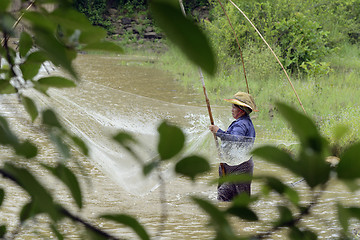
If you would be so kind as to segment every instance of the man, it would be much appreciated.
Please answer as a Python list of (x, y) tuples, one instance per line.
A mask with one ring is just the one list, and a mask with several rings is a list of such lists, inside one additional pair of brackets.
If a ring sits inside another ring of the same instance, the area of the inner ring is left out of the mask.
[[(217, 125), (210, 125), (208, 129), (221, 139), (221, 146), (223, 153), (219, 169), (219, 176), (221, 177), (228, 174), (247, 174), (252, 175), (254, 164), (252, 158), (247, 155), (253, 145), (255, 138), (255, 130), (253, 124), (249, 115), (251, 112), (256, 111), (256, 106), (254, 100), (251, 95), (243, 92), (237, 92), (232, 99), (225, 99), (225, 101), (232, 103), (232, 116), (236, 119), (230, 125), (226, 131), (222, 130)], [(218, 186), (218, 199), (222, 201), (231, 201), (236, 196), (243, 193), (251, 194), (251, 180), (250, 182), (234, 183), (225, 183)], [(242, 162), (245, 158), (247, 161)]]

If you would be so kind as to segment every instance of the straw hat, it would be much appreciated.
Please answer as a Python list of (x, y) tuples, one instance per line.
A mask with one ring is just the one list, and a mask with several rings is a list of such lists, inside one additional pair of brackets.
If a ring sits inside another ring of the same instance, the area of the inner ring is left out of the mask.
[(253, 111), (257, 112), (256, 106), (255, 102), (253, 98), (250, 94), (243, 92), (238, 92), (230, 99), (224, 99), (224, 100), (233, 104), (248, 108), (250, 110), (249, 113), (250, 113)]

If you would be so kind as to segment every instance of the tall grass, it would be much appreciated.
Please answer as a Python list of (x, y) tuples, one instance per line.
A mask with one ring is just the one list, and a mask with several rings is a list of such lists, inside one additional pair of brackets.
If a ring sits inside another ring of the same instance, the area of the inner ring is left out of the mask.
[[(330, 141), (334, 141), (333, 132), (336, 125), (341, 124), (349, 126), (350, 131), (343, 140), (348, 142), (360, 138), (360, 92), (358, 88), (360, 77), (360, 48), (354, 45), (347, 44), (326, 58), (326, 62), (330, 62), (333, 71), (326, 75), (293, 75), (291, 79), (307, 113), (316, 123), (321, 131)], [(260, 49), (249, 44), (243, 49), (244, 62), (251, 94), (255, 99), (259, 112), (251, 114), (257, 125), (261, 127), (261, 132), (268, 137), (289, 140), (295, 139), (291, 132), (279, 115), (274, 103), (280, 101), (294, 106), (302, 111), (295, 95), (282, 71), (268, 49)], [(222, 99), (230, 97), (238, 91), (247, 92), (241, 60), (229, 57), (220, 61), (217, 75), (212, 78), (205, 76), (206, 86), (211, 102), (221, 105), (228, 104)], [(186, 88), (192, 88), (198, 91), (202, 91), (197, 68), (187, 61), (178, 50), (171, 47), (168, 51), (160, 57), (159, 65), (162, 69), (172, 72), (178, 81)]]

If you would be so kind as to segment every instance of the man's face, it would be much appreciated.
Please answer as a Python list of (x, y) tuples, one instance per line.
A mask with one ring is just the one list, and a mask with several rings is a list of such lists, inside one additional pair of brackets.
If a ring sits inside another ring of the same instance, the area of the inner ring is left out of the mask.
[(238, 105), (232, 104), (232, 116), (236, 119), (237, 119), (242, 116), (245, 112), (238, 107), (236, 106)]

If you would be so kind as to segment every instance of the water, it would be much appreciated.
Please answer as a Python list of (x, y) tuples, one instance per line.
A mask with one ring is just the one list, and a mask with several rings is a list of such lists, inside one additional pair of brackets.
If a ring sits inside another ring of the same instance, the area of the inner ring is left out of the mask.
[[(136, 57), (125, 57), (90, 55), (80, 55), (75, 63), (82, 79), (77, 89), (49, 90), (50, 99), (29, 89), (26, 94), (32, 97), (40, 108), (53, 107), (69, 130), (83, 139), (91, 148), (90, 157), (86, 158), (75, 152), (79, 162), (71, 165), (80, 177), (85, 197), (85, 207), (77, 214), (91, 220), (110, 233), (131, 239), (136, 235), (126, 227), (94, 219), (101, 213), (126, 213), (136, 217), (146, 228), (153, 237), (158, 233), (161, 209), (166, 206), (168, 218), (161, 239), (211, 239), (213, 232), (207, 225), (208, 219), (207, 215), (194, 205), (189, 197), (193, 195), (200, 196), (210, 200), (222, 207), (228, 204), (216, 202), (216, 186), (208, 183), (217, 176), (217, 160), (215, 146), (212, 136), (207, 128), (209, 124), (206, 107), (202, 95), (191, 91), (185, 92), (170, 75), (150, 67), (145, 68), (137, 64), (147, 59)], [(130, 132), (141, 144), (134, 149), (146, 162), (156, 156), (157, 128), (163, 119), (181, 126), (186, 134), (188, 146), (184, 154), (201, 154), (211, 161), (212, 171), (194, 183), (183, 177), (176, 176), (172, 170), (172, 164), (163, 165), (163, 173), (165, 180), (166, 204), (162, 206), (160, 202), (160, 190), (157, 176), (142, 177), (139, 165), (126, 151), (111, 140), (111, 136), (120, 131)], [(31, 124), (28, 117), (18, 103), (15, 95), (0, 96), (1, 106), (1, 114), (9, 119), (12, 128), (22, 136), (31, 138), (40, 148), (40, 154), (37, 161), (51, 163), (56, 161), (57, 152), (49, 142), (48, 137), (39, 130), (39, 120)], [(339, 229), (332, 203), (339, 201), (350, 204), (357, 204), (360, 200), (359, 193), (349, 194), (341, 183), (333, 182), (326, 193), (326, 198), (313, 210), (317, 215), (305, 219), (304, 223), (320, 234), (320, 239), (329, 239)], [(49, 188), (57, 192), (56, 197), (68, 207), (76, 212), (71, 197), (65, 188), (52, 178), (49, 179), (42, 168), (33, 167), (31, 162), (11, 158), (11, 150), (5, 148), (2, 152), (2, 161), (7, 160), (19, 161), (24, 165), (29, 167), (41, 177)], [(9, 196), (0, 210), (0, 222), (8, 221), (13, 231), (18, 222), (14, 215), (19, 209), (17, 204), (27, 202), (27, 196), (12, 184), (5, 195)], [(275, 206), (284, 202), (275, 194), (271, 194), (269, 198), (262, 198), (252, 206), (259, 214), (262, 221), (271, 221), (277, 216)], [(264, 174), (277, 176), (289, 183), (299, 180), (279, 167), (264, 162), (259, 159), (255, 159), (254, 175)], [(216, 123), (225, 130), (231, 120), (231, 107), (212, 106)], [(47, 228), (38, 228), (36, 223), (30, 223), (20, 230), (23, 239), (31, 239), (38, 238), (33, 229), (50, 238)], [(232, 219), (234, 225), (239, 233), (250, 233), (255, 231), (264, 230), (264, 224), (245, 223)], [(73, 239), (76, 229), (71, 222), (65, 221), (61, 227), (67, 237)], [(310, 199), (305, 183), (299, 183), (295, 187), (306, 200)], [(254, 195), (261, 193), (261, 183), (253, 182), (252, 191)], [(255, 145), (269, 143), (271, 139), (257, 139)], [(273, 239), (284, 239), (281, 232), (273, 235)], [(4, 180), (0, 180), (0, 185), (10, 184)], [(40, 217), (37, 221), (42, 222), (47, 220)], [(257, 131), (262, 132), (261, 128), (257, 126)], [(128, 67), (124, 62), (131, 63)], [(319, 217), (326, 220), (318, 221)]]

